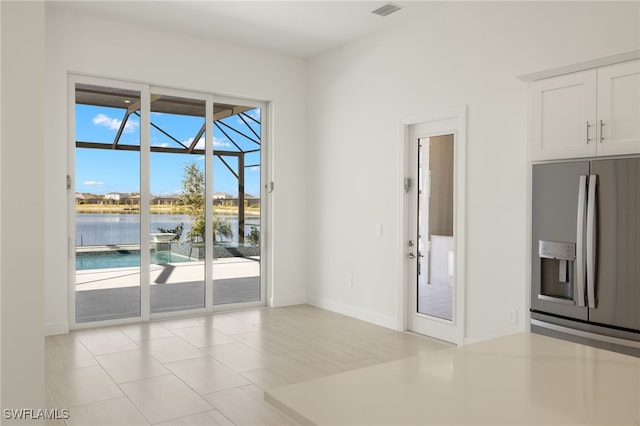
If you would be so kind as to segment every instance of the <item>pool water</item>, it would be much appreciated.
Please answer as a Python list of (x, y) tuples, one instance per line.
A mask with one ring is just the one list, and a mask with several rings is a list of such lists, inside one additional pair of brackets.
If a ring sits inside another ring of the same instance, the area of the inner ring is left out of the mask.
[[(119, 250), (121, 251), (116, 251), (89, 253), (76, 253), (76, 270), (103, 269), (109, 268), (136, 267), (140, 266), (140, 251)], [(151, 264), (161, 264), (193, 261), (185, 256), (170, 252), (159, 252), (151, 251)]]

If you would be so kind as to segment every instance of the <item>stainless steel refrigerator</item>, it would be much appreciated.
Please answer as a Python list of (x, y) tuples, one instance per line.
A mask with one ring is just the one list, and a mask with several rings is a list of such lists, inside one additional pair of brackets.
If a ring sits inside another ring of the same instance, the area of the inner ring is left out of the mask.
[(531, 331), (633, 355), (640, 356), (640, 157), (612, 159), (600, 159), (532, 165)]

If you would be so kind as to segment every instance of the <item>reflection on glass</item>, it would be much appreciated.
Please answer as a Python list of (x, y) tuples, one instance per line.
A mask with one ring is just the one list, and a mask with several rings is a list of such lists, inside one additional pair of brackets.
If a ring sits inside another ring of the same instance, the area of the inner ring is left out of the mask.
[(214, 212), (213, 225), (214, 256), (213, 275), (214, 279), (213, 304), (222, 304), (259, 301), (261, 297), (260, 280), (260, 188), (261, 142), (261, 110), (256, 108), (215, 104), (216, 118), (214, 122), (214, 160), (213, 164), (214, 180)]
[(418, 248), (419, 254), (418, 271), (418, 312), (427, 315), (447, 320), (453, 320), (453, 283), (454, 261), (453, 232), (453, 158), (454, 139), (452, 134), (420, 139), (419, 158), (418, 234)]
[(138, 151), (114, 149), (126, 145), (139, 145), (140, 138), (139, 121), (135, 116), (136, 108), (139, 104), (139, 93), (125, 90), (78, 84), (76, 88), (75, 131), (77, 140), (75, 154), (75, 217), (76, 223), (75, 246), (76, 272), (75, 299), (76, 323), (140, 316), (140, 212), (139, 208), (140, 168), (140, 155)]
[(151, 282), (150, 291), (151, 313), (205, 308), (205, 256), (204, 237), (205, 215), (205, 169), (204, 165), (205, 125), (205, 101), (188, 99), (152, 94), (151, 113), (150, 200), (150, 243), (151, 254), (150, 276)]

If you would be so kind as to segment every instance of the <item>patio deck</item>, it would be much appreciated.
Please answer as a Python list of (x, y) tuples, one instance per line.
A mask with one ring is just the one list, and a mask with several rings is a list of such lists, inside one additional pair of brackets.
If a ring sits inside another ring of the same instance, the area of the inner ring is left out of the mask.
[[(76, 272), (76, 317), (78, 323), (121, 318), (136, 317), (140, 315), (140, 275), (139, 268), (119, 268), (80, 270)], [(151, 265), (151, 282), (150, 291), (152, 313), (204, 308), (204, 261)], [(213, 264), (213, 296), (215, 305), (230, 303), (260, 301), (260, 262), (259, 257), (242, 258), (236, 257), (215, 260)]]

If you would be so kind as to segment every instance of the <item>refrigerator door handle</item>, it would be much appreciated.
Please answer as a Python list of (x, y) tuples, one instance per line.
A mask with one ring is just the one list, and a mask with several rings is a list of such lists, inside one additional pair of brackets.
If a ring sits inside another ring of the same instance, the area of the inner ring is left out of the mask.
[(597, 175), (590, 175), (588, 189), (587, 214), (586, 241), (586, 266), (587, 272), (586, 276), (587, 288), (587, 296), (589, 308), (596, 308), (595, 282), (596, 280), (595, 274), (597, 234), (596, 229), (597, 220), (596, 197)]
[(587, 176), (581, 175), (579, 179), (577, 216), (576, 245), (576, 257), (575, 261), (576, 267), (576, 282), (574, 299), (577, 305), (582, 307), (586, 306), (585, 301), (585, 274), (586, 270), (585, 261), (585, 256), (584, 237), (586, 217), (587, 212), (586, 203)]

